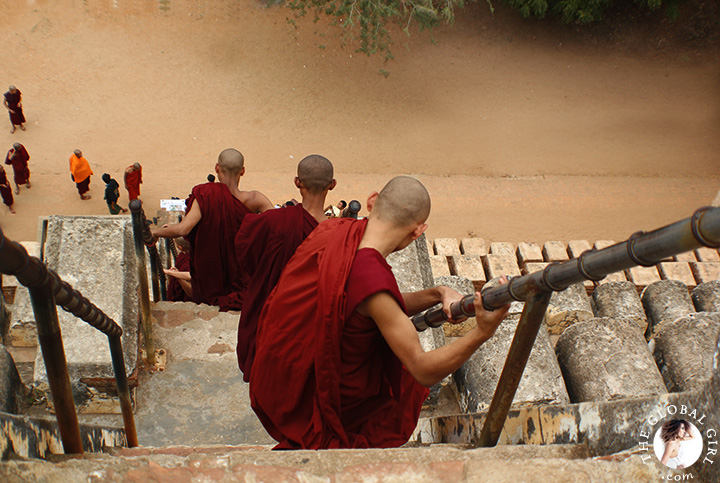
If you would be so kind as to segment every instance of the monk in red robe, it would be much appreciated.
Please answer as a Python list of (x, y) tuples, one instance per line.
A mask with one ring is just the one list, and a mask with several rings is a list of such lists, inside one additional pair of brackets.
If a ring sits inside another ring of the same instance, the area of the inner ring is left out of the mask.
[(266, 302), (257, 328), (256, 351), (250, 378), (250, 394), (252, 407), (269, 434), (279, 442), (277, 449), (297, 449), (395, 447), (406, 443), (416, 426), (427, 389), (460, 367), (482, 343), (490, 338), (507, 313), (507, 307), (490, 312), (484, 311), (479, 292), (475, 304), (477, 327), (453, 343), (429, 352), (422, 350), (416, 330), (408, 317), (441, 301), (449, 316), (449, 304), (460, 299), (460, 294), (444, 286), (402, 295), (385, 257), (392, 252), (403, 249), (425, 231), (431, 202), (423, 185), (413, 178), (399, 177), (390, 181), (379, 194), (373, 193), (366, 204), (371, 213), (366, 220), (334, 219), (321, 223), (298, 249), (286, 266), (277, 285)]
[(15, 194), (20, 194), (19, 186), (22, 184), (26, 184), (27, 188), (31, 188), (31, 184), (29, 179), (30, 175), (28, 164), (30, 157), (25, 147), (20, 143), (14, 143), (12, 148), (8, 152), (5, 159), (5, 165), (12, 165), (14, 174), (14, 182), (16, 186)]
[(255, 336), (258, 320), (267, 297), (275, 286), (284, 267), (297, 248), (318, 225), (326, 219), (323, 208), (328, 191), (333, 189), (336, 185), (332, 163), (321, 155), (309, 155), (299, 162), (294, 184), (300, 191), (302, 202), (296, 205), (268, 211), (262, 214), (246, 216), (235, 240), (237, 257), (240, 264), (241, 275), (247, 279), (247, 285), (243, 298), (243, 305), (238, 330), (238, 342), (237, 349), (238, 363), (245, 381), (249, 381), (255, 349)]
[(2, 197), (3, 202), (8, 208), (11, 214), (15, 214), (16, 213), (13, 207), (14, 202), (14, 198), (12, 193), (12, 189), (6, 175), (4, 168), (0, 164), (0, 197)]
[(238, 264), (235, 254), (235, 236), (246, 214), (262, 212), (273, 207), (269, 199), (259, 191), (241, 191), (238, 187), (240, 179), (245, 173), (243, 154), (232, 148), (223, 151), (219, 156), (215, 169), (219, 183), (205, 183), (194, 187), (187, 201), (186, 215), (180, 223), (153, 229), (154, 237), (174, 237), (185, 236), (190, 243), (190, 272), (193, 302), (220, 306), (226, 310), (238, 310), (242, 307), (241, 294), (244, 288), (243, 281), (238, 275)]
[(126, 168), (124, 174), (124, 183), (125, 187), (128, 192), (129, 200), (139, 199), (140, 191), (140, 184), (142, 184), (142, 167), (139, 162), (134, 164)]
[[(192, 293), (189, 273), (190, 269), (190, 246), (188, 241), (181, 237), (173, 239), (179, 253), (175, 260), (175, 265), (170, 269), (164, 269), (164, 272), (169, 276), (167, 287), (167, 300), (177, 302), (185, 302), (192, 301)], [(182, 274), (187, 273), (187, 279)]]

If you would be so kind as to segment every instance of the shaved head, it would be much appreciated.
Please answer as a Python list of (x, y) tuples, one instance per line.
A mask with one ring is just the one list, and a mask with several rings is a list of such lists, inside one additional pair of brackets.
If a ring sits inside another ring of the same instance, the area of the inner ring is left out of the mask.
[(140, 163), (137, 163), (137, 162), (133, 164), (133, 167), (137, 170), (141, 169), (141, 167)]
[(312, 193), (321, 193), (331, 186), (334, 174), (333, 164), (326, 158), (319, 155), (309, 155), (300, 161), (297, 170), (297, 176), (306, 188)]
[(75, 150), (74, 151), (75, 156), (79, 158), (82, 157), (82, 153), (81, 150), (77, 149)]
[(372, 211), (379, 219), (389, 222), (399, 227), (404, 227), (424, 223), (429, 215), (431, 206), (430, 197), (425, 187), (416, 179), (406, 176), (400, 176), (394, 178), (387, 183), (378, 196)]
[(220, 170), (231, 176), (239, 175), (244, 167), (244, 156), (237, 150), (229, 147), (221, 152), (218, 158), (218, 163)]

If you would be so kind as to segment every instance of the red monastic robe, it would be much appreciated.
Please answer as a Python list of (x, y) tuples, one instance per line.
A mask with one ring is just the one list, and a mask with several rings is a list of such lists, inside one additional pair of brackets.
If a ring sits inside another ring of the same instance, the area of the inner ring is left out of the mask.
[(242, 275), (246, 278), (247, 284), (243, 298), (243, 306), (238, 328), (238, 343), (237, 348), (238, 364), (243, 374), (244, 381), (248, 382), (255, 353), (255, 338), (258, 321), (263, 307), (268, 296), (279, 280), (282, 271), (297, 248), (318, 225), (318, 221), (299, 204), (297, 205), (246, 216), (235, 238), (236, 253)]
[(22, 144), (19, 149), (13, 153), (12, 158), (9, 150), (5, 160), (5, 165), (12, 165), (14, 173), (14, 180), (17, 186), (18, 185), (26, 184), (29, 180), (30, 172), (28, 166), (28, 162), (30, 157), (26, 149)]
[(125, 181), (128, 192), (128, 196), (129, 200), (133, 200), (138, 198), (140, 194), (140, 185), (142, 182), (142, 167), (138, 170), (134, 170), (125, 173)]
[(422, 404), (429, 391), (417, 383), (391, 351), (374, 322), (355, 311), (357, 305), (371, 295), (383, 291), (390, 293), (404, 310), (404, 305), (392, 271), (380, 254), (372, 248), (356, 251), (367, 223), (363, 220), (336, 219), (323, 222), (298, 249), (285, 268), (276, 288), (269, 297), (261, 315), (257, 332), (256, 352), (250, 379), (251, 405), (269, 434), (279, 442), (275, 449), (299, 449), (395, 447), (406, 443), (417, 424)]
[(236, 295), (242, 293), (244, 287), (239, 276), (234, 244), (235, 236), (245, 215), (251, 212), (243, 203), (232, 195), (228, 187), (222, 183), (205, 183), (194, 187), (187, 201), (187, 213), (191, 208), (193, 203), (198, 202), (201, 210), (201, 219), (187, 237), (191, 245), (190, 256), (190, 267), (192, 290), (192, 302), (219, 305), (227, 310), (240, 310), (242, 301)]
[(13, 192), (8, 181), (5, 170), (0, 165), (0, 185), (4, 185), (0, 187), (0, 196), (2, 197), (3, 203), (8, 206), (12, 206), (14, 202)]
[[(191, 301), (191, 298), (186, 294), (177, 278), (168, 275), (167, 295), (168, 301), (183, 302)], [(189, 254), (181, 252), (178, 255), (175, 261), (175, 267), (180, 271), (190, 271), (190, 258)]]

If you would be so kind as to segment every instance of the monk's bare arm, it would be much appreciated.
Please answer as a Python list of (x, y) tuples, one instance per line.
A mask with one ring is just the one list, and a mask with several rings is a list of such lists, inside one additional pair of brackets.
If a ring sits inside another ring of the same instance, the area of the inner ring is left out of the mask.
[(476, 301), (475, 305), (477, 326), (465, 335), (452, 343), (426, 353), (421, 347), (417, 333), (413, 325), (392, 296), (386, 292), (380, 292), (368, 298), (356, 309), (361, 313), (367, 314), (374, 320), (391, 349), (417, 381), (423, 385), (429, 387), (438, 382), (461, 366), (485, 341), (489, 339), (507, 314), (509, 306), (490, 312), (484, 310), (480, 293), (476, 293)]
[(152, 229), (152, 233), (155, 238), (161, 237), (172, 238), (188, 235), (201, 219), (201, 210), (198, 202), (196, 199), (190, 211), (183, 219), (180, 223), (169, 225), (164, 225), (163, 227)]
[(252, 211), (256, 213), (261, 213), (270, 209), (274, 209), (274, 206), (267, 196), (262, 193), (258, 191), (249, 191), (248, 194), (249, 194), (247, 202), (245, 202), (246, 206)]
[(416, 314), (433, 306), (438, 303), (443, 303), (443, 307), (447, 308), (446, 313), (449, 318), (450, 313), (449, 309), (450, 303), (455, 302), (461, 299), (462, 295), (450, 288), (445, 286), (439, 286), (416, 292), (401, 293), (407, 310), (407, 314), (411, 316)]

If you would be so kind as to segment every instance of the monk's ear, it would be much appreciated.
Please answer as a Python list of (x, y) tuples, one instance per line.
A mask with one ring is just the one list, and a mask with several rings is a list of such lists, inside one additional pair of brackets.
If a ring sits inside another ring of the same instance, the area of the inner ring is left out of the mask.
[(243, 166), (240, 171), (240, 177), (242, 177), (245, 173), (245, 167)]
[(415, 229), (412, 234), (412, 240), (414, 240), (418, 238), (425, 232), (428, 227), (429, 226), (425, 223), (418, 225)]
[(297, 188), (300, 189), (301, 187), (301, 182), (298, 176), (297, 175), (294, 179), (294, 183)]
[(220, 170), (219, 163), (216, 163), (215, 168), (215, 173), (219, 175)]
[(366, 205), (368, 212), (371, 212), (379, 194), (378, 193), (377, 191), (374, 191), (368, 198)]
[(338, 182), (334, 179), (333, 178), (329, 186), (328, 191), (331, 190), (332, 190), (336, 187), (337, 183)]

